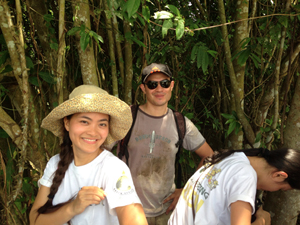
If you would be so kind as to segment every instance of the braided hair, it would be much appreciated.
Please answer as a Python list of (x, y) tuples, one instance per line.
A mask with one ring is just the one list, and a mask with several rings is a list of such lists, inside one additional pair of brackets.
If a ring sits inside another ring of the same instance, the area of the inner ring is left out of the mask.
[[(61, 150), (59, 156), (60, 156), (60, 160), (58, 163), (58, 167), (55, 173), (50, 190), (50, 194), (48, 195), (48, 199), (46, 203), (37, 210), (39, 216), (41, 214), (46, 214), (54, 212), (64, 205), (71, 201), (73, 199), (72, 198), (66, 202), (58, 204), (54, 206), (53, 205), (53, 201), (54, 197), (57, 192), (60, 185), (71, 162), (73, 161), (74, 157), (71, 140), (69, 136), (69, 132), (65, 129), (64, 130), (63, 141), (61, 145), (60, 146)], [(70, 120), (71, 116), (68, 116), (67, 119)], [(70, 224), (69, 221), (68, 224)]]
[(299, 150), (284, 148), (270, 151), (265, 148), (251, 148), (253, 149), (230, 150), (223, 150), (216, 152), (213, 156), (206, 159), (205, 163), (209, 163), (207, 167), (215, 164), (221, 161), (225, 158), (236, 152), (243, 152), (247, 156), (256, 156), (264, 158), (269, 165), (276, 168), (280, 171), (286, 172), (288, 176), (285, 180), (293, 189), (300, 189), (300, 181), (299, 177), (300, 173), (300, 152)]

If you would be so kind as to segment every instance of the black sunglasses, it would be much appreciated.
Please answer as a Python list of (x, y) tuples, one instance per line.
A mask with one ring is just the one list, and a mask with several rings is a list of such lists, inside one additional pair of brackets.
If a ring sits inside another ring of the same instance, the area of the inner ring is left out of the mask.
[[(149, 82), (145, 83), (149, 89), (153, 90), (153, 89), (157, 88), (158, 84), (158, 81), (147, 81)], [(171, 80), (165, 79), (166, 80), (159, 81), (161, 87), (164, 88), (169, 88), (171, 83)]]

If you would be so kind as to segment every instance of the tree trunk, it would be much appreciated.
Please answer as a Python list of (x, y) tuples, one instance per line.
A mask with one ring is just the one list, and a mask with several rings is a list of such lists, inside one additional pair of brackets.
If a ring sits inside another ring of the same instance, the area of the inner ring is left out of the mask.
[[(99, 86), (98, 78), (97, 76), (96, 69), (96, 65), (93, 47), (89, 45), (87, 47), (84, 52), (82, 49), (80, 43), (80, 36), (78, 31), (76, 35), (77, 49), (79, 54), (81, 70), (83, 82), (85, 84), (92, 84), (98, 86)], [(89, 5), (89, 1), (87, 0), (74, 0), (72, 3), (73, 9), (73, 13), (75, 18), (74, 25), (75, 27), (79, 27), (84, 24), (87, 33), (91, 28), (90, 18)]]
[[(124, 100), (127, 104), (131, 105), (132, 103), (132, 80), (133, 76), (132, 59), (133, 61), (132, 54), (132, 45), (130, 40), (127, 40), (125, 37), (125, 79), (124, 86), (125, 84), (124, 96)], [(129, 22), (125, 21), (124, 22), (124, 33), (126, 37), (126, 34), (131, 34), (131, 30)]]
[[(273, 217), (272, 218), (272, 225), (296, 225), (297, 219), (300, 209), (300, 191), (298, 190), (284, 192), (280, 191), (272, 193), (268, 193), (266, 201), (265, 208), (272, 213)], [(289, 148), (299, 149), (300, 129), (300, 113), (299, 115), (300, 107), (300, 79), (298, 76), (296, 87), (287, 121), (286, 127), (284, 133), (284, 147)]]
[[(231, 98), (233, 98), (235, 103), (236, 111), (237, 115), (245, 133), (245, 135), (249, 143), (253, 145), (255, 141), (255, 137), (254, 132), (250, 124), (244, 114), (244, 112), (241, 105), (243, 99), (241, 98), (239, 90), (240, 89), (238, 81), (236, 77), (235, 71), (233, 66), (231, 54), (231, 50), (229, 44), (228, 33), (226, 25), (221, 27), (222, 31), (222, 35), (224, 42), (224, 46), (226, 62), (230, 78), (232, 90), (233, 90)], [(225, 10), (223, 0), (218, 0), (219, 12), (221, 23), (225, 24), (226, 23)]]
[(113, 93), (112, 93), (115, 97), (119, 97), (118, 86), (117, 70), (116, 66), (115, 51), (115, 46), (113, 34), (112, 21), (111, 16), (108, 15), (109, 7), (108, 9), (107, 1), (104, 1), (105, 17), (107, 32), (108, 40), (108, 44), (110, 60), (111, 73), (112, 83), (112, 87)]
[(65, 0), (59, 0), (59, 29), (58, 38), (59, 36), (58, 45), (59, 43), (57, 62), (57, 81), (56, 90), (58, 98), (58, 104), (60, 104), (65, 100), (64, 95), (64, 89), (66, 89), (66, 85), (64, 85), (64, 77), (66, 76), (65, 69), (65, 49), (66, 45), (65, 40)]
[[(244, 21), (236, 23), (235, 28), (235, 32), (233, 38), (233, 52), (237, 53), (243, 50), (242, 46), (245, 39), (249, 37), (248, 26), (248, 21), (244, 20)], [(245, 66), (245, 62), (243, 65), (239, 65), (237, 57), (233, 61), (233, 66), (237, 82), (238, 88), (237, 92), (239, 92), (240, 100), (240, 106), (243, 112), (244, 108), (244, 86)], [(237, 6), (236, 12), (237, 12), (236, 16), (236, 20), (241, 20), (249, 18), (248, 17), (249, 5), (249, 1), (238, 1), (236, 6)], [(232, 149), (243, 149), (243, 131), (241, 130), (236, 135), (233, 131), (229, 137), (230, 144)], [(237, 111), (235, 100), (235, 98), (231, 98), (231, 111)], [(233, 88), (237, 88), (233, 86), (231, 88), (231, 93), (235, 93), (234, 92)]]

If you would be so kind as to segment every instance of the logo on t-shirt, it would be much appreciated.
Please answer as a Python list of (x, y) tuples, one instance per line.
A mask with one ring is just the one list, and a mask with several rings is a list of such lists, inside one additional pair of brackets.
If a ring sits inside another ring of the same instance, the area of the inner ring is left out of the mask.
[(215, 177), (216, 174), (221, 172), (221, 169), (215, 168), (209, 172), (206, 176), (206, 177), (208, 181), (208, 187), (212, 190), (217, 187), (218, 183), (218, 182)]
[(118, 179), (114, 188), (115, 191), (121, 194), (129, 194), (133, 192), (134, 190), (131, 185), (133, 184), (131, 183), (129, 178), (126, 175), (124, 171), (123, 172), (119, 179)]

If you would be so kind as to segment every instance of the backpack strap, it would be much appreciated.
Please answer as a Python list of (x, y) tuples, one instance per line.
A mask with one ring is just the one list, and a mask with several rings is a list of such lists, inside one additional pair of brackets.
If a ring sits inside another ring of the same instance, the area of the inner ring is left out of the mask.
[(128, 144), (131, 134), (133, 127), (135, 123), (136, 118), (139, 106), (140, 105), (132, 105), (131, 107), (132, 117), (133, 119), (132, 124), (130, 129), (124, 138), (121, 140), (120, 145), (119, 151), (118, 155), (119, 159), (122, 159), (125, 154), (126, 162), (127, 166), (128, 164), (129, 155), (128, 148)]
[(179, 188), (181, 187), (181, 180), (182, 174), (181, 165), (179, 162), (181, 149), (182, 147), (183, 141), (186, 131), (186, 124), (185, 119), (182, 113), (172, 110), (173, 112), (176, 125), (178, 134), (178, 142), (174, 145), (179, 148), (176, 154), (175, 165), (177, 164), (177, 174), (176, 187)]

